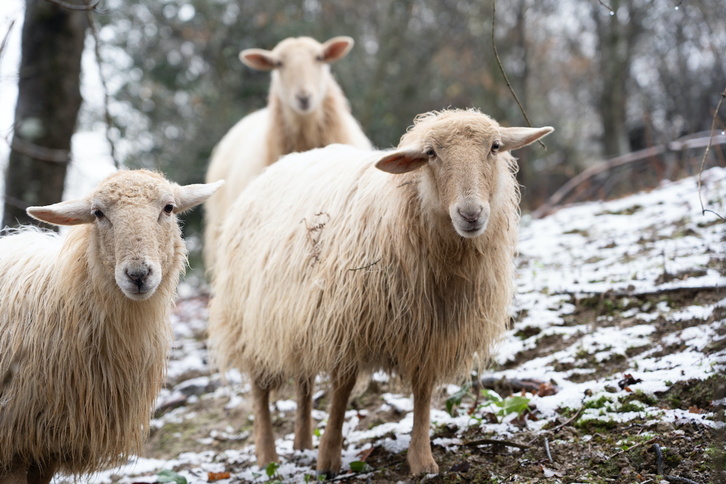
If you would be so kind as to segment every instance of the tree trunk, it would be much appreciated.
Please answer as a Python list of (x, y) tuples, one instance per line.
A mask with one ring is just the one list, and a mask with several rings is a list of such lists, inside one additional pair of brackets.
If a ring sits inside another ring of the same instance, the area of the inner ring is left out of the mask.
[(610, 5), (614, 14), (605, 16), (603, 7), (595, 3), (593, 7), (593, 17), (597, 26), (600, 61), (601, 88), (597, 105), (603, 127), (603, 154), (608, 157), (624, 154), (629, 151), (626, 122), (627, 84), (631, 60), (630, 56), (631, 50), (626, 32), (627, 27), (619, 17), (617, 13), (620, 6), (620, 0), (613, 0)]
[(5, 202), (2, 226), (9, 226), (27, 223), (37, 223), (25, 213), (27, 206), (51, 204), (62, 200), (67, 165), (70, 160), (71, 137), (74, 131), (81, 102), (80, 87), (81, 56), (83, 51), (85, 33), (88, 23), (88, 12), (68, 10), (44, 0), (27, 0), (24, 24), (22, 34), (22, 57), (19, 71), (18, 98), (15, 115), (15, 127), (5, 182)]

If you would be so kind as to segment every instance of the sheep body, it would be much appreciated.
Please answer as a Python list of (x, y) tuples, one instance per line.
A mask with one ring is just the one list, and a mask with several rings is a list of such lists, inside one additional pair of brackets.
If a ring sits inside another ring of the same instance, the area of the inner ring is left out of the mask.
[(345, 56), (353, 44), (352, 38), (336, 37), (322, 44), (308, 37), (283, 39), (272, 51), (249, 49), (242, 52), (239, 57), (250, 67), (261, 70), (273, 70), (268, 106), (243, 118), (226, 134), (215, 149), (206, 176), (207, 183), (225, 178), (227, 184), (208, 201), (205, 207), (205, 240), (204, 251), (205, 263), (208, 270), (213, 267), (220, 225), (229, 208), (237, 196), (254, 177), (284, 154), (305, 151), (335, 143), (345, 143), (365, 149), (371, 149), (370, 142), (351, 113), (349, 104), (340, 87), (330, 73), (328, 64)]
[[(140, 170), (119, 172), (107, 178), (87, 199), (28, 209), (31, 215), (51, 223), (76, 225), (63, 236), (31, 228), (22, 228), (0, 238), (0, 375), (12, 371), (12, 377), (0, 391), (0, 482), (26, 482), (45, 482), (56, 470), (77, 475), (122, 462), (129, 453), (139, 451), (146, 434), (153, 405), (163, 381), (171, 336), (169, 316), (177, 283), (186, 262), (186, 251), (174, 213), (201, 203), (215, 187), (200, 185), (179, 187), (155, 173)], [(32, 470), (45, 476), (37, 481)]]
[[(269, 389), (288, 376), (307, 386), (318, 373), (332, 374), (334, 396), (329, 423), (320, 445), (318, 471), (336, 472), (340, 465), (342, 415), (357, 372), (381, 369), (397, 373), (414, 386), (415, 420), (409, 460), (413, 473), (436, 471), (428, 444), (428, 405), (433, 385), (459, 376), (470, 370), (475, 359), (483, 360), (506, 325), (512, 292), (512, 273), (519, 215), (514, 158), (506, 152), (490, 155), (482, 147), (502, 138), (506, 151), (529, 143), (552, 130), (508, 131), (480, 112), (455, 110), (421, 116), (395, 152), (367, 152), (339, 145), (287, 156), (253, 181), (234, 203), (223, 226), (211, 306), (209, 334), (213, 359), (224, 369), (234, 366), (251, 375), (256, 402), (255, 436), (260, 464), (276, 458), (270, 427), (265, 428), (265, 403)], [(299, 414), (295, 432), (307, 432), (310, 420)], [(442, 155), (426, 158), (434, 145)], [(483, 201), (474, 203), (473, 192), (482, 192)], [(296, 444), (306, 448), (310, 440), (296, 438)], [(454, 168), (441, 168), (449, 160)]]

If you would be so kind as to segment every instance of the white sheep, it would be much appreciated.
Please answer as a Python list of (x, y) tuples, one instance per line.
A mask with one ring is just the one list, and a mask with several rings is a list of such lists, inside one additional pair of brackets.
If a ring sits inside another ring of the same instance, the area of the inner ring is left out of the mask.
[(240, 53), (241, 62), (254, 69), (272, 72), (268, 106), (243, 118), (224, 136), (214, 151), (206, 177), (208, 183), (224, 178), (228, 183), (205, 204), (204, 260), (208, 271), (212, 270), (217, 244), (219, 227), (230, 206), (243, 188), (267, 166), (273, 163), (284, 154), (305, 151), (335, 143), (349, 144), (364, 149), (371, 149), (371, 144), (350, 112), (349, 102), (330, 72), (329, 64), (345, 57), (354, 44), (351, 37), (335, 37), (321, 44), (309, 37), (283, 39), (272, 51), (248, 48)]
[(34, 218), (56, 225), (77, 225), (62, 236), (32, 228), (20, 228), (0, 238), (0, 375), (6, 375), (0, 394), (0, 483), (48, 483), (56, 471), (78, 475), (121, 462), (127, 454), (138, 451), (147, 434), (155, 400), (162, 384), (171, 338), (169, 316), (177, 283), (186, 263), (186, 251), (176, 215), (201, 203), (222, 184), (180, 186), (151, 171), (119, 171), (105, 179), (87, 198), (26, 210)]
[(313, 378), (320, 373), (330, 374), (333, 391), (328, 423), (320, 443), (317, 466), (320, 473), (336, 473), (341, 465), (342, 427), (346, 405), (358, 373), (379, 370), (393, 371), (412, 384), (414, 399), (414, 421), (408, 459), (412, 474), (438, 472), (428, 441), (431, 392), (437, 383), (465, 375), (474, 363), (485, 360), (493, 343), (506, 327), (513, 288), (513, 257), (517, 240), (519, 215), (515, 159), (508, 153), (552, 132), (552, 128), (508, 128), (475, 110), (451, 110), (420, 115), (394, 152), (368, 152), (340, 145), (286, 156), (253, 181), (234, 203), (222, 228), (210, 313), (210, 353), (221, 370), (236, 367), (250, 375), (254, 400), (256, 452), (260, 466), (277, 459), (269, 412), (269, 391), (288, 377), (299, 384), (294, 448), (312, 448), (311, 395)]

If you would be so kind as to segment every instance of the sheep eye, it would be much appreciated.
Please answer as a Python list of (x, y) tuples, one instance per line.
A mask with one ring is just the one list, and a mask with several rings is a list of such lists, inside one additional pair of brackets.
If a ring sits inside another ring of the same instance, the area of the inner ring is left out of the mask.
[(101, 210), (97, 209), (96, 209), (92, 211), (93, 215), (98, 219), (103, 219), (105, 215), (104, 214)]
[(282, 61), (277, 61), (275, 64), (276, 68), (282, 68), (283, 66), (283, 65)]
[(165, 205), (164, 209), (163, 209), (166, 214), (171, 214), (175, 208), (173, 204), (169, 204)]
[(321, 62), (323, 61), (323, 56), (321, 55), (317, 55), (315, 59), (316, 61)]
[(428, 148), (425, 152), (425, 153), (429, 158), (433, 158), (436, 157), (436, 152), (432, 149), (434, 148)]
[(496, 153), (499, 151), (500, 147), (500, 142), (498, 141), (494, 141), (491, 147), (491, 151), (492, 153)]

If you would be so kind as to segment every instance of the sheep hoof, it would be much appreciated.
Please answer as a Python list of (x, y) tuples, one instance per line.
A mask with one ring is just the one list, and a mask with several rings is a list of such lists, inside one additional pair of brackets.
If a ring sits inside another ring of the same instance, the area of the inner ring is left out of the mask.
[(337, 476), (337, 472), (333, 471), (323, 471), (319, 470), (315, 473), (317, 474), (318, 478), (322, 477), (326, 480), (329, 480), (334, 478)]
[(439, 474), (439, 467), (432, 458), (430, 462), (424, 462), (416, 464), (410, 464), (411, 472), (412, 475), (431, 474)]

